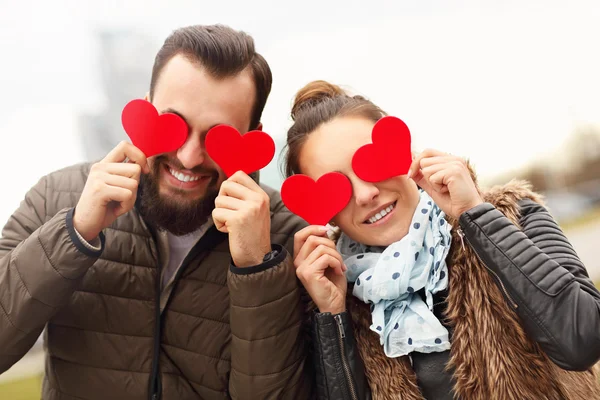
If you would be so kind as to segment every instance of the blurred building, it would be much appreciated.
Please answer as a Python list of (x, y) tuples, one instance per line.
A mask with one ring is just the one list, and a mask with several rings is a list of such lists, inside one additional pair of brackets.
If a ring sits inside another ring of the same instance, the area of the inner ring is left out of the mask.
[(152, 67), (158, 46), (155, 39), (140, 33), (131, 31), (102, 31), (98, 33), (99, 51), (98, 60), (101, 77), (101, 86), (106, 100), (104, 109), (97, 113), (80, 116), (81, 138), (86, 158), (90, 160), (101, 159), (122, 140), (128, 139), (121, 125), (121, 113), (123, 108), (130, 100), (143, 97), (149, 89)]

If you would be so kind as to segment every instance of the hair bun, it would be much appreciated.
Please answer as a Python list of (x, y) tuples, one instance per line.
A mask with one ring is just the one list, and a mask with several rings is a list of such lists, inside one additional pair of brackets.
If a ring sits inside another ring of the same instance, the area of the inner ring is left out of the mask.
[(309, 83), (297, 92), (291, 112), (292, 119), (295, 120), (298, 112), (303, 108), (309, 106), (313, 106), (325, 100), (334, 98), (340, 96), (345, 96), (346, 92), (338, 86), (322, 80), (317, 80)]

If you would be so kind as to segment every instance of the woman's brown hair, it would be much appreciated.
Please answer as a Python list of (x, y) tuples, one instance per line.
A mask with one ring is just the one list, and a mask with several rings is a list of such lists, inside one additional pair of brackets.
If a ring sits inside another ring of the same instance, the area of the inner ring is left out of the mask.
[(286, 177), (299, 173), (299, 154), (308, 136), (320, 126), (338, 117), (349, 116), (356, 116), (365, 118), (376, 122), (387, 114), (369, 100), (361, 96), (351, 96), (338, 86), (322, 80), (318, 80), (309, 83), (297, 92), (291, 112), (291, 116), (294, 122), (288, 131), (285, 152), (285, 161), (284, 172)]

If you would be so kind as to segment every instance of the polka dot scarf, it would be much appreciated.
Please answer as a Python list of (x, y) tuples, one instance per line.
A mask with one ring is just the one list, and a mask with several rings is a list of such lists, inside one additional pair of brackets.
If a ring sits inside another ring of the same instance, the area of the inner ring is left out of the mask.
[[(433, 294), (448, 287), (448, 270), (445, 260), (451, 244), (450, 226), (444, 218), (445, 214), (433, 201), (426, 192), (421, 191), (419, 203), (413, 216), (409, 233), (399, 241), (384, 248), (366, 246), (353, 241), (343, 233), (336, 245), (348, 268), (346, 275), (349, 282), (354, 282), (353, 295), (371, 305), (372, 323), (370, 329), (378, 334), (385, 353), (389, 357), (399, 357), (416, 351), (421, 353), (440, 352), (450, 349), (450, 345), (447, 331), (433, 313)], [(426, 302), (417, 292), (424, 288)]]

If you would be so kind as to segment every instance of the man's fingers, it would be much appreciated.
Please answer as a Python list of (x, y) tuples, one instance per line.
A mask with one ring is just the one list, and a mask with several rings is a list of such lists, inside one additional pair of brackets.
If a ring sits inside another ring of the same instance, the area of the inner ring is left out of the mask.
[(257, 182), (252, 179), (249, 175), (242, 171), (238, 171), (226, 180), (235, 182), (255, 192), (259, 193), (263, 193), (264, 191)]
[(229, 209), (221, 208), (215, 208), (212, 213), (213, 222), (215, 223), (215, 227), (220, 231), (226, 233), (228, 232), (227, 227), (227, 223), (234, 215), (235, 211)]
[(115, 163), (98, 163), (93, 165), (92, 170), (94, 172), (102, 171), (109, 174), (118, 175), (126, 177), (135, 179), (139, 181), (142, 170), (141, 166), (137, 164)]
[(258, 194), (245, 186), (237, 182), (229, 180), (227, 180), (222, 183), (219, 193), (220, 196), (228, 196), (236, 198), (242, 200), (248, 200), (256, 196)]
[(244, 201), (234, 197), (226, 196), (219, 195), (215, 200), (215, 207), (220, 208), (232, 210), (238, 210), (242, 208), (244, 204)]
[(135, 199), (136, 192), (122, 187), (113, 186), (106, 184), (103, 189), (99, 195), (103, 197), (104, 202), (107, 203), (113, 201), (121, 203), (126, 203), (130, 202)]
[(294, 236), (294, 259), (300, 251), (300, 250), (306, 241), (310, 236), (316, 236), (325, 237), (328, 229), (327, 227), (318, 225), (311, 225), (304, 228), (297, 232)]
[(134, 163), (140, 166), (145, 173), (149, 173), (150, 171), (147, 159), (143, 152), (132, 144), (126, 141), (122, 141), (112, 150), (108, 154), (100, 163), (123, 163), (127, 158), (129, 163)]
[(106, 184), (127, 189), (133, 192), (137, 192), (139, 181), (134, 178), (130, 178), (125, 176), (107, 173), (103, 173), (100, 178), (103, 179)]

